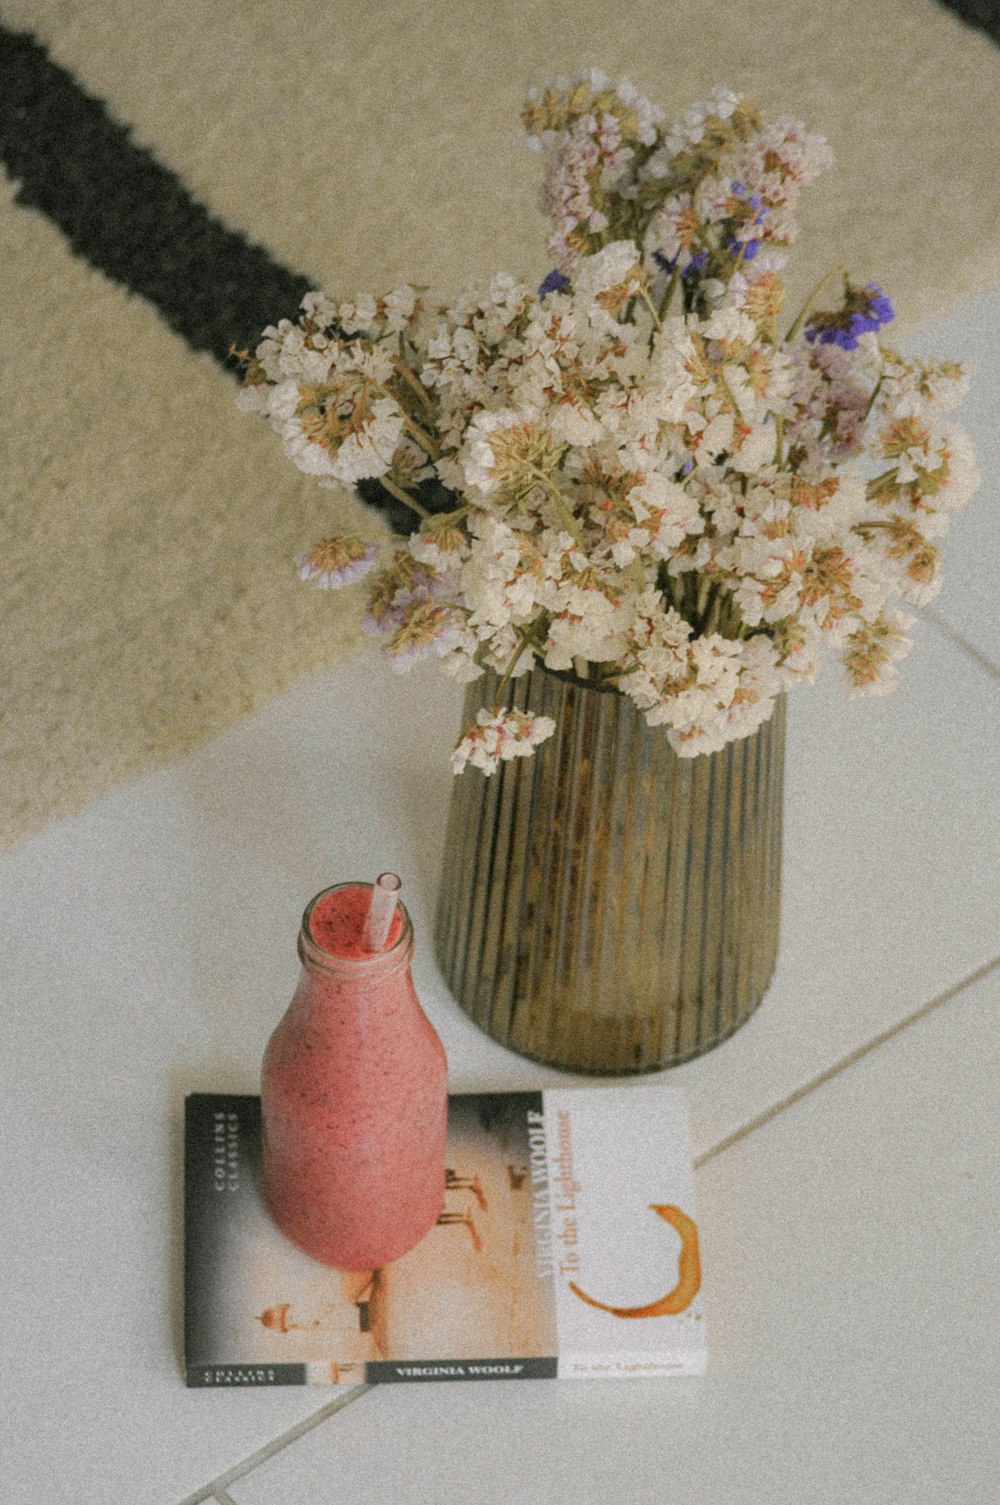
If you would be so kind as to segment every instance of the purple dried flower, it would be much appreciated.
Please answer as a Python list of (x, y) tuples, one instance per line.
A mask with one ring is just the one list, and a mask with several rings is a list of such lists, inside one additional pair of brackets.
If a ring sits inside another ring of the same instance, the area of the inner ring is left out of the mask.
[(541, 301), (550, 293), (561, 291), (568, 287), (571, 279), (558, 268), (553, 268), (542, 281), (538, 289), (538, 296)]
[(737, 238), (730, 238), (726, 243), (726, 248), (730, 251), (739, 259), (746, 261), (753, 260), (760, 248), (761, 243), (760, 239), (750, 239), (741, 243)]
[(835, 344), (848, 351), (855, 349), (862, 334), (876, 331), (895, 317), (891, 302), (878, 284), (872, 283), (863, 288), (848, 284), (845, 289), (844, 303), (840, 310), (817, 311), (809, 319), (805, 331), (807, 341), (822, 344)]

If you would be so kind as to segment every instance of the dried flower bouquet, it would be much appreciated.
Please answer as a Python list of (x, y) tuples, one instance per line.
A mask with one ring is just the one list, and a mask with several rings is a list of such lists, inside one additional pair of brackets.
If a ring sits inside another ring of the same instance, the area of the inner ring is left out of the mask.
[[(630, 85), (594, 71), (531, 93), (523, 110), (530, 143), (547, 158), (541, 205), (551, 220), (554, 268), (537, 290), (504, 275), (446, 305), (409, 286), (344, 302), (310, 293), (298, 321), (268, 328), (246, 367), (241, 406), (267, 416), (293, 463), (325, 484), (380, 489), (408, 509), (414, 526), (387, 546), (359, 536), (327, 537), (297, 561), (302, 576), (330, 589), (369, 576), (363, 622), (399, 669), (428, 656), (466, 682), (492, 667), (504, 685), (535, 662), (618, 688), (683, 756), (716, 750), (769, 718), (776, 694), (812, 680), (824, 658), (839, 658), (852, 694), (891, 689), (913, 619), (904, 608), (925, 604), (939, 588), (939, 540), (978, 482), (968, 438), (949, 417), (966, 382), (959, 365), (905, 359), (880, 338), (894, 311), (880, 287), (832, 272), (782, 331), (782, 268), (796, 235), (797, 194), (831, 161), (827, 144), (791, 119), (766, 120), (749, 100), (722, 90), (672, 124)], [(554, 730), (551, 720), (491, 704), (461, 736), (452, 763), (492, 772), (500, 760), (529, 753)]]

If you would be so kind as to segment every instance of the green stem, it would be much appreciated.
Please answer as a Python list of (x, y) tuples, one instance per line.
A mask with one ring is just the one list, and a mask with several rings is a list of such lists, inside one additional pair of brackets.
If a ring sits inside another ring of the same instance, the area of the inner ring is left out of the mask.
[(377, 478), (380, 484), (392, 495), (424, 520), (428, 520), (434, 515), (429, 512), (409, 493), (390, 479), (386, 473)]
[(575, 518), (569, 509), (565, 499), (559, 488), (546, 473), (536, 466), (528, 465), (528, 469), (546, 488), (555, 501), (567, 530), (574, 538), (580, 548), (584, 550), (584, 543)]
[(536, 619), (529, 629), (520, 635), (520, 641), (498, 684), (497, 691), (498, 700), (502, 699), (503, 694), (512, 677), (514, 669), (525, 651), (533, 642), (540, 622)]
[(662, 321), (653, 301), (649, 293), (644, 284), (641, 284), (639, 290), (639, 296), (643, 299), (649, 310), (653, 320), (655, 328), (658, 330), (662, 329)]
[(433, 412), (432, 404), (427, 390), (419, 380), (411, 369), (403, 360), (393, 360), (393, 366), (396, 371), (413, 390), (420, 400), (421, 404), (429, 415)]
[(717, 369), (718, 378), (737, 417), (742, 421), (743, 417), (741, 410), (729, 385), (723, 373), (723, 368), (721, 363)]
[(716, 629), (719, 604), (718, 587), (711, 584), (703, 602), (699, 598), (700, 620), (698, 631), (700, 635), (708, 635)]
[(440, 444), (412, 418), (404, 415), (404, 427), (407, 432), (431, 459), (437, 459), (440, 455)]
[(464, 518), (472, 509), (472, 504), (466, 504), (446, 513), (437, 513), (433, 514), (436, 530), (446, 525)]
[(869, 399), (861, 419), (862, 424), (866, 421), (870, 414), (879, 391), (883, 384), (884, 376), (880, 376), (875, 385)]
[(786, 344), (794, 339), (798, 333), (809, 311), (822, 289), (835, 277), (839, 275), (846, 275), (846, 269), (842, 267), (836, 267), (826, 273), (815, 286), (806, 299), (785, 338)]
[(661, 322), (665, 318), (674, 294), (679, 278), (679, 266), (675, 265), (674, 269), (670, 276), (659, 310), (659, 315)]
[(894, 480), (898, 475), (898, 466), (894, 466), (888, 470), (869, 480), (866, 486), (866, 493), (874, 495), (876, 489), (880, 487), (883, 482)]
[[(440, 444), (433, 435), (426, 430), (410, 415), (403, 411), (404, 427), (417, 444), (434, 460), (440, 456)], [(399, 399), (389, 388), (380, 383), (372, 383), (372, 388), (381, 395), (388, 398), (398, 405)]]
[(852, 525), (851, 531), (869, 542), (871, 533), (877, 530), (892, 530), (893, 524), (889, 521), (874, 519), (864, 519)]

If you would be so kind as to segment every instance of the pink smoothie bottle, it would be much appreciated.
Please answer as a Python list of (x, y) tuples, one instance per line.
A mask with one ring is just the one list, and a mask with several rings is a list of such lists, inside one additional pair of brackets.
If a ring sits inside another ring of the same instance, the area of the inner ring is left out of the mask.
[(265, 1200), (275, 1221), (290, 1240), (316, 1260), (339, 1269), (375, 1269), (411, 1249), (436, 1222), (444, 1200), (447, 1072), (443, 1045), (419, 1004), (411, 978), (412, 925), (403, 905), (396, 907), (383, 949), (367, 951), (366, 925), (374, 889), (371, 884), (349, 883), (324, 890), (306, 907), (297, 946), (303, 970), (293, 1000), (266, 1047), (262, 1070), (263, 1172)]

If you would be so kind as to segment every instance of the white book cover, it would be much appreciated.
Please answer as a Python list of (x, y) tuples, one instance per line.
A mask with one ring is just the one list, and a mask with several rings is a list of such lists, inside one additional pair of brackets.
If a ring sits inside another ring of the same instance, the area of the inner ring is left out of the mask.
[(548, 1249), (554, 1290), (558, 1376), (577, 1377), (704, 1373), (707, 1353), (689, 1135), (684, 1099), (675, 1088), (636, 1085), (627, 1088), (553, 1089), (542, 1092), (550, 1238), (538, 1247)]
[(193, 1093), (186, 1101), (185, 1198), (185, 1351), (187, 1383), (194, 1387), (543, 1377), (596, 1378), (704, 1373), (707, 1350), (688, 1125), (683, 1097), (676, 1088), (636, 1081), (627, 1085), (491, 1094), (455, 1094), (450, 1098), (445, 1202), (437, 1223), (411, 1252), (381, 1270), (341, 1272), (319, 1264), (292, 1246), (270, 1220), (260, 1193), (260, 1105), (257, 1097)]

